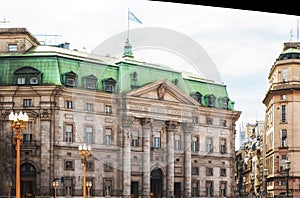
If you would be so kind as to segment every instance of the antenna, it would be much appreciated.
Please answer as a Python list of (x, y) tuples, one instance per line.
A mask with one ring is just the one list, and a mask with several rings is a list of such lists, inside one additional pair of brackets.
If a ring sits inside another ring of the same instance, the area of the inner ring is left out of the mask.
[(299, 39), (299, 19), (297, 17), (297, 43)]
[(290, 37), (289, 41), (292, 41), (293, 39), (293, 29), (291, 28), (289, 32), (290, 33)]

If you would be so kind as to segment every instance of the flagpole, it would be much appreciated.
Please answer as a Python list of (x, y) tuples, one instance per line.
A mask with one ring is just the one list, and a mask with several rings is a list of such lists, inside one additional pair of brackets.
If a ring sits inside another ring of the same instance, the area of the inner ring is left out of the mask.
[(128, 27), (127, 36), (127, 40), (129, 43), (129, 7), (128, 10), (128, 18), (127, 16), (128, 23)]

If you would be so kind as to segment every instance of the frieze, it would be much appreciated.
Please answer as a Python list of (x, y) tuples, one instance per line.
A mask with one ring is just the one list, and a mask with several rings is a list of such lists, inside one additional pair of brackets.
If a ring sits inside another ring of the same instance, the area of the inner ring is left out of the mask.
[(144, 106), (133, 104), (129, 104), (128, 107), (129, 110), (135, 110), (148, 112), (153, 113), (159, 113), (175, 115), (180, 116), (192, 116), (192, 113), (190, 112), (177, 110), (173, 110), (159, 107), (155, 107), (151, 106), (151, 107)]

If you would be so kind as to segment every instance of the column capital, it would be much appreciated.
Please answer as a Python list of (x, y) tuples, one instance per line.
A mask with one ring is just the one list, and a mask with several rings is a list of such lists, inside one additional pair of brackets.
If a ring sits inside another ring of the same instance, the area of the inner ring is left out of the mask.
[(178, 127), (180, 123), (176, 121), (166, 121), (165, 124), (166, 122), (167, 131), (173, 131)]
[(140, 121), (141, 121), (141, 125), (144, 126), (150, 126), (150, 125), (153, 121), (153, 119), (149, 118), (141, 118)]

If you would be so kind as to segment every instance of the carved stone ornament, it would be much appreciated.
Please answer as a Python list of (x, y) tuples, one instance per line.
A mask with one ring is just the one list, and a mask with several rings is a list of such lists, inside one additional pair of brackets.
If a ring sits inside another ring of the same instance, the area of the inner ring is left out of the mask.
[(159, 99), (163, 99), (166, 91), (166, 86), (163, 82), (162, 85), (161, 83), (157, 89), (157, 95)]

